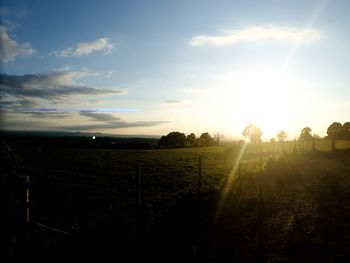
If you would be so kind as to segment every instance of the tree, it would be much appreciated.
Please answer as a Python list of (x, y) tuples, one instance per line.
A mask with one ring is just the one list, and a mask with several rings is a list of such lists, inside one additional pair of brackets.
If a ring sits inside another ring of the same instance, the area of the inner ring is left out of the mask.
[(213, 145), (214, 141), (210, 134), (207, 132), (203, 133), (202, 133), (200, 137), (201, 141), (201, 145), (204, 146), (209, 146)]
[(346, 140), (350, 140), (350, 122), (345, 122), (342, 127), (340, 134), (340, 138)]
[(328, 128), (327, 130), (328, 138), (332, 140), (340, 139), (339, 138), (343, 127), (341, 123), (337, 122), (333, 122)]
[(312, 132), (311, 128), (307, 127), (306, 127), (301, 130), (299, 141), (300, 140), (311, 140), (313, 138), (311, 134), (311, 130)]
[(192, 134), (187, 135), (186, 140), (186, 144), (189, 146), (195, 146), (196, 142), (196, 137), (194, 133), (190, 133)]
[(332, 140), (332, 147), (331, 145), (332, 151), (334, 151), (336, 150), (336, 140), (340, 137), (342, 129), (342, 124), (338, 122), (334, 122), (328, 127), (327, 132), (327, 138)]
[(185, 145), (186, 140), (186, 136), (184, 133), (176, 132), (170, 132), (168, 135), (164, 136), (162, 136), (160, 141), (158, 145), (163, 146), (167, 148), (171, 148), (184, 147)]
[(287, 136), (288, 136), (286, 131), (282, 130), (277, 134), (277, 136), (280, 142), (282, 142), (286, 140)]
[(195, 146), (204, 146), (204, 144), (205, 144), (203, 139), (201, 138), (197, 138), (195, 144)]
[(223, 137), (223, 136), (220, 132), (216, 132), (214, 135), (214, 139), (216, 143), (217, 147), (218, 146), (220, 145), (220, 141)]
[(251, 143), (258, 144), (256, 143), (261, 143), (261, 137), (263, 133), (262, 132), (257, 126), (253, 124), (248, 124), (242, 133), (245, 138), (249, 137)]

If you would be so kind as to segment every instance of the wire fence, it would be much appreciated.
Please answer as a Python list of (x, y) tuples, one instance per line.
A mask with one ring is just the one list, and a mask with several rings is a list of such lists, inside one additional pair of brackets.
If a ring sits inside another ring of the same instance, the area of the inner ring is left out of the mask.
[[(292, 154), (305, 153), (311, 151), (330, 152), (336, 150), (343, 150), (350, 149), (350, 141), (313, 140), (315, 141), (295, 141), (263, 143), (259, 145), (248, 145), (242, 154), (242, 160), (236, 160), (237, 155), (233, 157), (228, 169), (223, 169), (220, 164), (225, 164), (219, 160), (224, 156), (217, 156), (215, 167), (211, 169), (212, 162), (204, 155), (191, 158), (179, 158), (172, 161), (180, 163), (175, 169), (172, 164), (164, 165), (145, 162), (134, 162), (136, 161), (114, 163), (121, 175), (118, 179), (113, 177), (103, 176), (94, 179), (93, 187), (100, 184), (111, 185), (98, 191), (103, 191), (102, 198), (106, 209), (111, 212), (115, 209), (125, 206), (134, 211), (153, 210), (152, 214), (161, 213), (162, 207), (174, 204), (183, 194), (190, 194), (200, 198), (212, 190), (221, 191), (231, 176), (238, 178), (250, 174), (262, 174), (267, 163), (272, 160), (276, 160), (282, 156)], [(35, 193), (39, 188), (48, 187), (43, 184), (33, 184), (29, 176), (23, 177), (24, 189), (21, 202), (23, 211), (22, 216), (24, 224), (38, 227), (42, 230), (69, 237), (70, 232), (55, 226), (44, 224), (36, 220), (38, 217), (36, 213), (45, 214), (45, 208), (40, 212), (37, 208), (34, 213), (31, 211), (33, 203), (40, 208), (40, 203), (46, 198), (45, 193), (41, 196)], [(86, 192), (94, 196), (96, 190), (87, 188)], [(39, 202), (35, 204), (36, 200), (32, 200), (33, 194), (39, 198)], [(30, 238), (26, 229), (26, 239)], [(70, 188), (64, 187), (62, 193)], [(74, 200), (68, 200), (68, 205)], [(57, 197), (61, 200), (65, 198)]]
[(304, 153), (312, 151), (317, 152), (330, 152), (346, 150), (350, 149), (350, 140), (307, 140), (303, 141), (295, 140), (294, 141), (274, 142), (263, 143), (258, 145), (254, 145), (248, 146), (246, 151), (245, 156), (240, 163), (242, 167), (240, 168), (241, 173), (248, 172), (259, 172), (261, 173), (265, 166), (268, 161), (277, 159), (284, 155), (293, 154)]

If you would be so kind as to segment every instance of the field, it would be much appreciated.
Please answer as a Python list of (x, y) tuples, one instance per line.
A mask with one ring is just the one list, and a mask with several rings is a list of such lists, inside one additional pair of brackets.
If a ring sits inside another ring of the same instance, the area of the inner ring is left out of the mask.
[[(43, 229), (29, 252), (34, 255), (43, 253), (64, 255), (73, 251), (75, 255), (111, 255), (117, 252), (117, 258), (127, 255), (131, 258), (136, 257), (135, 250), (146, 258), (167, 261), (188, 259), (215, 262), (338, 262), (350, 257), (350, 154), (348, 150), (330, 152), (331, 141), (316, 141), (314, 152), (312, 142), (265, 143), (257, 146), (242, 143), (228, 144), (224, 146), (175, 149), (130, 150), (60, 148), (56, 147), (20, 147), (15, 150), (21, 159), (20, 172), (35, 182), (31, 187), (31, 198), (34, 202), (30, 209), (31, 220), (70, 233), (62, 239)], [(337, 141), (336, 149), (350, 149), (349, 141)], [(238, 168), (236, 164), (243, 147), (245, 149)]]

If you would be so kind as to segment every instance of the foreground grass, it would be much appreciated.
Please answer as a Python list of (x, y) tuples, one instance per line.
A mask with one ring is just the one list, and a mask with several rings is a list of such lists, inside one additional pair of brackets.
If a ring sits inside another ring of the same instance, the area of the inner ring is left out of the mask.
[[(236, 254), (235, 259), (240, 262), (253, 262), (257, 261), (270, 262), (338, 262), (347, 261), (350, 255), (350, 152), (331, 153), (313, 152), (285, 155), (274, 161), (270, 161), (262, 174), (251, 174), (238, 179), (227, 202), (220, 219), (215, 225), (215, 245), (216, 253), (226, 259), (230, 258), (227, 252)], [(237, 249), (228, 249), (233, 246)], [(228, 237), (225, 233), (231, 233)]]
[[(350, 192), (350, 153), (345, 151), (333, 153), (327, 152), (328, 144), (318, 144), (317, 149), (325, 151), (302, 151), (307, 145), (291, 143), (256, 146), (248, 145), (242, 158), (243, 172), (237, 177), (228, 194), (219, 216), (215, 216), (222, 196), (221, 192), (241, 150), (242, 144), (217, 147), (162, 150), (125, 150), (37, 148), (18, 149), (23, 160), (22, 173), (30, 176), (37, 183), (32, 190), (32, 199), (37, 202), (31, 209), (32, 220), (47, 224), (73, 233), (75, 245), (86, 252), (86, 248), (97, 251), (132, 250), (136, 243), (141, 242), (142, 251), (151, 257), (167, 254), (179, 259), (190, 258), (226, 262), (252, 262), (256, 261), (285, 262), (324, 262), (345, 260), (349, 254), (350, 240), (349, 236)], [(202, 194), (200, 198), (196, 196), (200, 157), (202, 161)], [(141, 203), (138, 207), (138, 166), (141, 171)]]

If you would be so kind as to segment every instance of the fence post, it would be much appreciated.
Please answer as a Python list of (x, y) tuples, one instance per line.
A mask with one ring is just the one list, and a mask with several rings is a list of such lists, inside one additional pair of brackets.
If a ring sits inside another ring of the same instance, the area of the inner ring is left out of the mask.
[(331, 150), (333, 153), (336, 149), (335, 139), (332, 139)]
[(29, 190), (30, 186), (30, 180), (29, 176), (26, 176), (26, 189), (25, 204), (26, 210), (25, 219), (25, 223), (29, 223), (30, 221), (30, 188)]
[(201, 157), (199, 157), (198, 162), (198, 175), (197, 190), (197, 194), (199, 197), (201, 193), (202, 179), (202, 161)]
[(263, 146), (261, 143), (260, 152), (260, 174), (262, 174), (262, 169), (263, 155)]
[(275, 158), (275, 144), (276, 143), (272, 142), (272, 153), (273, 161)]

